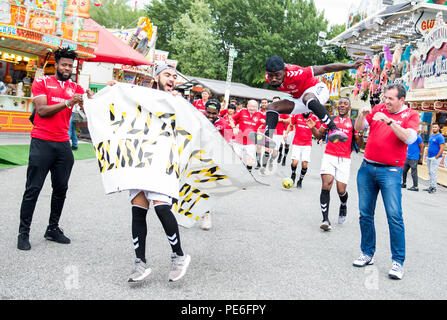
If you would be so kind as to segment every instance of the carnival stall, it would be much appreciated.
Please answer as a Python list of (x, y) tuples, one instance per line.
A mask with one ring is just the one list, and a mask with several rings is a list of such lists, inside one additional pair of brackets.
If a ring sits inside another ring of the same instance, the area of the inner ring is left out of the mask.
[[(98, 42), (94, 52), (95, 58), (86, 59), (83, 64), (81, 75), (88, 78), (89, 86), (93, 91), (103, 88), (110, 80), (114, 79), (120, 82), (130, 83), (147, 86), (150, 85), (152, 78), (151, 69), (146, 68), (154, 65), (149, 59), (140, 52), (136, 50), (129, 44), (124, 41), (117, 32), (107, 30), (91, 19), (87, 19), (84, 24), (85, 30), (98, 32)], [(129, 42), (135, 41), (130, 33)], [(140, 30), (139, 34), (145, 30)]]
[[(400, 4), (380, 7), (377, 11), (371, 12), (367, 15), (360, 15), (361, 19), (349, 22), (347, 30), (327, 43), (331, 45), (344, 46), (353, 58), (363, 57), (370, 58), (371, 64), (359, 68), (355, 73), (355, 83), (350, 94), (354, 106), (359, 101), (367, 102), (380, 101), (384, 88), (391, 83), (402, 83), (407, 89), (406, 103), (412, 108), (420, 112), (420, 132), (427, 145), (432, 122), (439, 122), (444, 127), (442, 134), (447, 135), (447, 49), (444, 45), (447, 40), (447, 29), (445, 25), (447, 18), (447, 6), (424, 2), (407, 1)], [(447, 186), (447, 171), (445, 151), (439, 171), (438, 182)], [(426, 150), (419, 174), (424, 180), (428, 178), (426, 163)]]
[(88, 44), (78, 40), (80, 22), (83, 6), (73, 6), (71, 1), (66, 2), (54, 0), (48, 1), (14, 1), (0, 1), (0, 120), (1, 132), (25, 133), (31, 131), (32, 126), (28, 119), (33, 107), (31, 95), (31, 85), (34, 79), (45, 74), (54, 74), (54, 59), (51, 52), (59, 47), (69, 47), (75, 50), (80, 58), (94, 58), (94, 48)]

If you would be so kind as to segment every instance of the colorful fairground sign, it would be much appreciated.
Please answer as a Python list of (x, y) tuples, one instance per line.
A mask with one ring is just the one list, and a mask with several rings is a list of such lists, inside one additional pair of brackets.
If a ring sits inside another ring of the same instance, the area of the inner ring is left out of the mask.
[(419, 44), (418, 49), (413, 51), (410, 62), (411, 66), (410, 77), (410, 86), (411, 90), (447, 87), (447, 26), (444, 22), (442, 12), (438, 12), (434, 27), (424, 38), (423, 42)]

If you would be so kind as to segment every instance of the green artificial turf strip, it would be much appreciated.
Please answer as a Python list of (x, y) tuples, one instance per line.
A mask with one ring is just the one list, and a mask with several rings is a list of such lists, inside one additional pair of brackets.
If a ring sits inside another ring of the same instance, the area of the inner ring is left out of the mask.
[[(28, 164), (29, 152), (29, 145), (0, 145), (0, 169), (4, 169), (13, 167), (18, 166), (23, 166)], [(78, 146), (78, 150), (73, 151), (74, 157), (75, 160), (79, 160), (95, 158), (95, 155), (93, 147), (91, 143), (80, 143)]]

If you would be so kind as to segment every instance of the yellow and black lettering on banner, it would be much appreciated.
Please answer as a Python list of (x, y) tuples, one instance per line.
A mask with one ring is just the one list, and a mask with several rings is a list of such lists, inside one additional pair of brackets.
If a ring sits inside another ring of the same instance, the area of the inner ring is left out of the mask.
[[(182, 214), (191, 218), (193, 215), (192, 211), (194, 207), (201, 199), (205, 199), (205, 200), (209, 199), (209, 195), (206, 194), (186, 183), (180, 188), (179, 195), (182, 200), (174, 201), (173, 205), (176, 212)], [(196, 216), (196, 220), (201, 217)]]

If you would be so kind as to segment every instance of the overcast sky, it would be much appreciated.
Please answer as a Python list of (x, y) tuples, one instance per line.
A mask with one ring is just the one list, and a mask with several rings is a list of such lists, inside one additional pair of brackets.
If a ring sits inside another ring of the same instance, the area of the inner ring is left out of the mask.
[[(330, 25), (338, 24), (342, 24), (346, 23), (347, 19), (347, 13), (352, 3), (358, 3), (360, 0), (314, 0), (316, 6), (319, 11), (324, 10), (324, 14)], [(135, 1), (137, 1), (137, 5), (142, 8), (146, 4), (152, 2), (149, 0), (129, 0), (129, 4), (133, 6), (135, 5)]]

